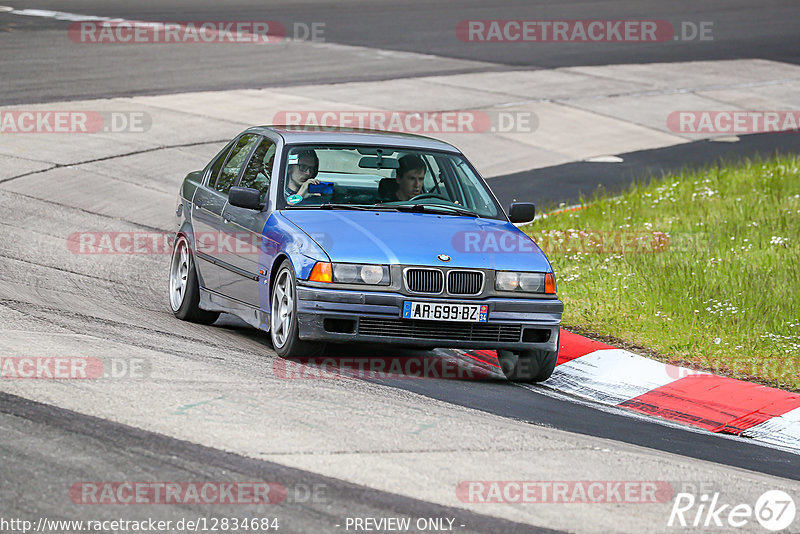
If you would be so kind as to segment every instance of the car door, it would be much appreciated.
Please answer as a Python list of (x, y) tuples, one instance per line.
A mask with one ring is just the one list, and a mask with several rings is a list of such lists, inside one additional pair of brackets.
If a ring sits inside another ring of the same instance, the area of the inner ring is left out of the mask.
[(228, 259), (236, 276), (229, 277), (230, 284), (225, 287), (225, 294), (251, 306), (259, 307), (259, 281), (266, 272), (266, 268), (260, 264), (263, 255), (274, 248), (264, 243), (263, 229), (271, 211), (267, 205), (267, 197), (273, 174), (275, 157), (277, 153), (278, 140), (263, 136), (253, 151), (237, 186), (258, 189), (261, 193), (262, 210), (254, 210), (233, 206), (229, 202), (224, 208), (222, 218), (227, 242), (232, 244), (233, 252)]
[(236, 141), (235, 139), (225, 147), (206, 168), (201, 186), (196, 189), (192, 199), (191, 210), (192, 229), (194, 233), (191, 237), (196, 260), (195, 264), (199, 278), (200, 286), (207, 289), (216, 289), (219, 283), (218, 268), (213, 261), (214, 238), (210, 240), (220, 223), (219, 219), (224, 203), (220, 195), (214, 191), (214, 186), (221, 169)]
[(231, 252), (225, 240), (225, 231), (222, 214), (228, 199), (228, 192), (237, 181), (245, 163), (261, 137), (255, 134), (244, 134), (237, 139), (219, 167), (219, 171), (214, 174), (214, 165), (206, 187), (198, 188), (194, 198), (194, 225), (197, 263), (203, 276), (206, 288), (226, 295), (226, 287), (230, 285), (233, 274), (230, 262)]

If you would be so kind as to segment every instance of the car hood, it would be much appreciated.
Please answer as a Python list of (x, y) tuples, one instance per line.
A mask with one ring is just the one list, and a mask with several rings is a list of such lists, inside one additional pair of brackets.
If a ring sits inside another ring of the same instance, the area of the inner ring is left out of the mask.
[[(330, 257), (333, 262), (446, 266), (508, 270), (550, 272), (551, 267), (544, 254), (530, 238), (507, 221), (461, 216), (385, 211), (362, 211), (302, 209), (281, 211), (283, 215), (314, 239)], [(452, 258), (446, 263), (437, 258), (440, 254)]]

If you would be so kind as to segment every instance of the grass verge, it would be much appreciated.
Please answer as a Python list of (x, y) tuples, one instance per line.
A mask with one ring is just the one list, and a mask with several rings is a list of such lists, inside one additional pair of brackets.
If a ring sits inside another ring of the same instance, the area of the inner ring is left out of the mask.
[(636, 183), (619, 197), (596, 196), (583, 202), (583, 209), (548, 216), (523, 228), (546, 251), (558, 278), (558, 292), (565, 304), (564, 325), (585, 332), (598, 332), (647, 349), (663, 361), (792, 390), (800, 391), (800, 157), (778, 157), (768, 160), (750, 160), (667, 177), (647, 183)]

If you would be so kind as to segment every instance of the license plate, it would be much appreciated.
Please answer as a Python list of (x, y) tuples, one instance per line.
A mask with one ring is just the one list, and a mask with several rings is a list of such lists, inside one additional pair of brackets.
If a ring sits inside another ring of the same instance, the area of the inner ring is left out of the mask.
[(476, 322), (487, 322), (488, 318), (488, 306), (475, 304), (454, 304), (439, 302), (431, 302), (405, 301), (404, 304), (402, 317), (406, 319), (434, 320), (441, 321)]

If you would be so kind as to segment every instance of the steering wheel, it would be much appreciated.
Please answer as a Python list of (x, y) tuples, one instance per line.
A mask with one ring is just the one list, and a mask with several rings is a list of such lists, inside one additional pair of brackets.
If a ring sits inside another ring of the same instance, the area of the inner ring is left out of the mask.
[(435, 193), (427, 192), (429, 193), (422, 193), (408, 200), (412, 201), (424, 199), (434, 198), (442, 200), (449, 201), (450, 200), (446, 198)]

